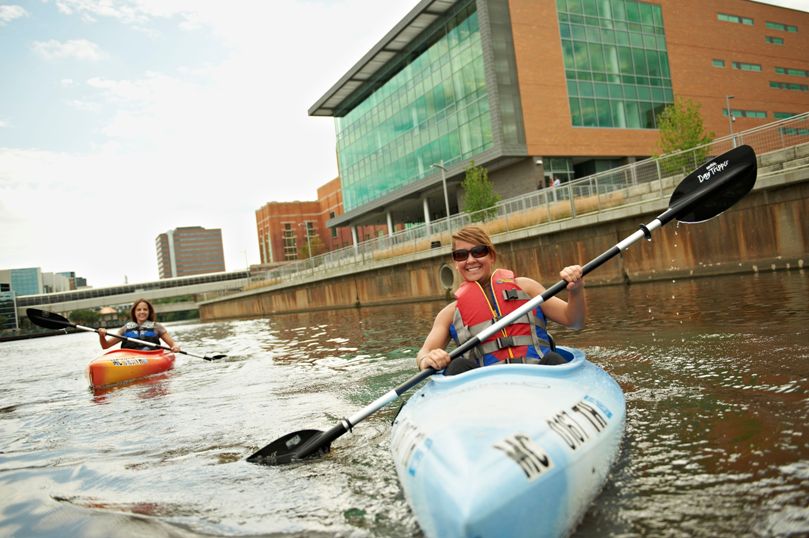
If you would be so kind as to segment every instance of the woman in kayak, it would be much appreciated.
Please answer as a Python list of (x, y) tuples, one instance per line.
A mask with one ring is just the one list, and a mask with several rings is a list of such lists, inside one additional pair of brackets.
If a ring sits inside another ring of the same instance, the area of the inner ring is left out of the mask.
[[(117, 334), (123, 336), (153, 343), (159, 347), (161, 338), (174, 352), (179, 352), (180, 348), (174, 341), (163, 325), (156, 322), (156, 314), (154, 308), (150, 302), (144, 299), (138, 299), (133, 305), (130, 311), (131, 320), (118, 330)], [(155, 348), (127, 340), (121, 340), (112, 335), (107, 338), (107, 332), (103, 327), (98, 330), (100, 344), (104, 350), (111, 347), (121, 341), (121, 347), (131, 349), (155, 349)]]
[(464, 281), (455, 294), (456, 300), (442, 309), (436, 317), (433, 326), (417, 356), (418, 369), (446, 370), (444, 375), (452, 375), (480, 366), (502, 363), (557, 364), (566, 362), (556, 351), (545, 327), (546, 318), (570, 328), (579, 329), (584, 326), (586, 307), (582, 269), (579, 265), (566, 266), (560, 273), (560, 277), (567, 282), (568, 301), (553, 297), (463, 355), (452, 361), (445, 349), (451, 339), (460, 345), (545, 290), (543, 286), (530, 278), (516, 276), (507, 269), (495, 269), (496, 251), (487, 233), (479, 227), (467, 226), (452, 235), (452, 257), (457, 271)]

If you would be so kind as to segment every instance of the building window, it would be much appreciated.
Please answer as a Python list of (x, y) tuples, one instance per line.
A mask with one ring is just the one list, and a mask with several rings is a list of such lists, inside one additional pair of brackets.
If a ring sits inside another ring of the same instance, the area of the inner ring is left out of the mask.
[(801, 136), (805, 136), (809, 135), (809, 128), (792, 128), (782, 127), (780, 130), (781, 134), (786, 135)]
[(783, 31), (792, 33), (796, 33), (798, 30), (797, 26), (793, 25), (785, 24), (777, 22), (767, 21), (766, 24), (766, 28), (771, 29)]
[(717, 13), (717, 18), (719, 21), (726, 22), (737, 23), (746, 25), (753, 26), (754, 22), (753, 19), (747, 17), (743, 17), (735, 15), (722, 13)]
[(712, 64), (714, 67), (723, 68), (725, 67), (725, 61), (721, 59), (713, 59), (712, 62)]
[[(731, 112), (733, 117), (762, 118), (766, 118), (768, 114), (764, 111), (748, 110), (738, 109), (732, 109)], [(727, 108), (723, 108), (723, 115), (727, 117), (728, 113)]]
[(732, 66), (734, 69), (746, 71), (760, 72), (762, 69), (760, 64), (755, 64), (733, 61)]
[(572, 125), (586, 127), (631, 128), (656, 128), (656, 118), (673, 99), (671, 77), (661, 10), (659, 5), (627, 0), (618, 0), (611, 2), (580, 2), (576, 0), (558, 0), (557, 5)]
[(770, 87), (778, 89), (798, 91), (809, 91), (809, 85), (805, 84), (800, 84), (796, 83), (775, 81), (770, 81), (769, 84)]
[(296, 260), (298, 256), (297, 242), (293, 223), (287, 222), (283, 223), (282, 238), (284, 254), (284, 260), (290, 261), (291, 260)]
[(768, 43), (778, 45), (784, 45), (784, 39), (780, 37), (770, 36), (765, 36), (765, 41)]
[(787, 119), (789, 118), (797, 115), (797, 113), (787, 112), (774, 112), (773, 115), (775, 119)]
[(574, 169), (572, 159), (563, 157), (543, 157), (544, 169), (544, 173), (546, 180), (546, 186), (551, 186), (550, 181), (557, 179), (561, 182), (571, 181), (574, 177)]
[(794, 76), (803, 77), (809, 77), (809, 71), (795, 68), (775, 67), (775, 72), (778, 74)]
[[(338, 235), (337, 229), (336, 227), (332, 227), (330, 228), (331, 232), (331, 237), (335, 239)], [(335, 218), (335, 212), (331, 211), (333, 212), (329, 212), (329, 218), (330, 220)]]

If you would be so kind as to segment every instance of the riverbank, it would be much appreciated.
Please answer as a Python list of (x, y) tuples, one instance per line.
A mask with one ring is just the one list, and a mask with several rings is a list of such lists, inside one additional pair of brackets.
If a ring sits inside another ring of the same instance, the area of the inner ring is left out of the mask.
[[(691, 225), (672, 223), (654, 232), (651, 242), (641, 241), (587, 276), (588, 286), (623, 284), (745, 273), (755, 273), (804, 268), (809, 260), (809, 236), (803, 219), (809, 212), (809, 167), (804, 166), (795, 172), (774, 174), (759, 178), (755, 189), (729, 210), (709, 222)], [(444, 246), (390, 260), (370, 261), (362, 265), (313, 275), (308, 278), (251, 290), (200, 303), (200, 318), (206, 321), (249, 318), (297, 312), (354, 308), (360, 306), (377, 306), (448, 299), (459, 282), (448, 258), (449, 246)], [(669, 200), (659, 199), (495, 235), (499, 265), (513, 269), (517, 274), (529, 275), (547, 286), (557, 282), (560, 268), (575, 263), (582, 264), (608, 250), (666, 209)]]

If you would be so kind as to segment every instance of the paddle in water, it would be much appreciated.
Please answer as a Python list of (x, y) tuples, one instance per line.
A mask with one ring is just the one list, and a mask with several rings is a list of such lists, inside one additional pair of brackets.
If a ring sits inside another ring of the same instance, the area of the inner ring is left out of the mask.
[[(27, 317), (35, 324), (42, 327), (51, 329), (60, 330), (69, 327), (84, 331), (98, 333), (98, 329), (74, 324), (64, 317), (54, 313), (32, 308), (26, 310)], [(108, 336), (136, 343), (142, 345), (171, 351), (171, 348), (161, 345), (146, 341), (115, 334), (108, 333)], [(201, 356), (180, 350), (177, 353), (210, 361), (218, 360), (227, 357), (223, 353), (211, 356)]]
[[(733, 149), (709, 161), (683, 179), (671, 196), (668, 209), (653, 220), (582, 267), (582, 274), (586, 275), (642, 238), (651, 239), (652, 232), (674, 219), (684, 223), (697, 223), (716, 217), (736, 203), (753, 188), (757, 177), (756, 156), (751, 147), (744, 145)], [(272, 465), (289, 463), (323, 454), (329, 450), (331, 442), (350, 430), (367, 417), (397, 399), (400, 395), (435, 373), (433, 369), (427, 368), (351, 416), (343, 419), (336, 426), (325, 432), (317, 430), (302, 430), (285, 435), (246, 458), (249, 462)], [(450, 352), (451, 360), (462, 355), (566, 288), (568, 281), (561, 280), (514, 311)]]

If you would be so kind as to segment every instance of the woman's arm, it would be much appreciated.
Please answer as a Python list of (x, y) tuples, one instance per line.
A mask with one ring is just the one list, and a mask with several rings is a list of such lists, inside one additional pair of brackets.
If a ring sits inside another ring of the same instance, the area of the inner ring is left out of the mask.
[(417, 366), (419, 370), (423, 370), (427, 368), (432, 368), (436, 370), (442, 370), (449, 364), (450, 358), (445, 349), (449, 342), (449, 329), (456, 305), (456, 303), (452, 302), (441, 310), (436, 317), (432, 328), (423, 345), (417, 354)]
[[(98, 328), (99, 341), (102, 349), (107, 349), (123, 341), (122, 340), (114, 337), (110, 339), (106, 336), (107, 332), (105, 328)], [(121, 330), (119, 330), (120, 335)]]
[(163, 325), (159, 325), (158, 335), (171, 349), (174, 352), (180, 352), (180, 347), (175, 343), (173, 339)]
[[(567, 282), (568, 302), (554, 296), (550, 298), (541, 304), (541, 308), (546, 316), (555, 322), (572, 329), (580, 329), (585, 326), (586, 312), (586, 299), (584, 291), (584, 283), (581, 266), (575, 265), (564, 268), (560, 273), (560, 277)], [(535, 297), (545, 291), (545, 287), (530, 278), (518, 277), (517, 282), (519, 286), (531, 296)]]

